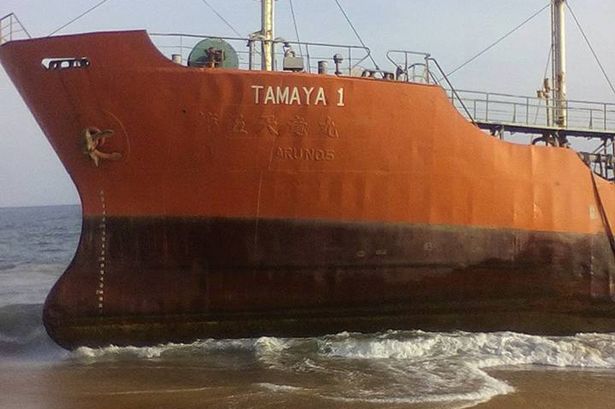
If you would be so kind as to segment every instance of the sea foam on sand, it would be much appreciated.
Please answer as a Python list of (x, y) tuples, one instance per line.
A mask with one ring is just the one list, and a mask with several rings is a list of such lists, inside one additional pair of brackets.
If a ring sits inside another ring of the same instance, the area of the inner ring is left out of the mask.
[(271, 394), (291, 394), (348, 402), (363, 402), (390, 404), (437, 403), (456, 408), (472, 406), (515, 390), (509, 384), (488, 374), (485, 370), (498, 367), (515, 367), (533, 365), (567, 368), (615, 369), (615, 334), (583, 334), (567, 337), (540, 337), (509, 332), (489, 333), (469, 333), (465, 332), (433, 333), (418, 331), (390, 331), (382, 334), (366, 334), (344, 333), (316, 338), (280, 338), (264, 337), (256, 339), (226, 340), (204, 340), (189, 344), (171, 344), (142, 348), (130, 347), (80, 348), (73, 353), (72, 358), (83, 363), (139, 359), (166, 361), (180, 359), (201, 362), (205, 368), (211, 365), (219, 369), (232, 357), (234, 364), (241, 361), (245, 366), (262, 372), (263, 378), (271, 378), (278, 381), (254, 382), (253, 386)]

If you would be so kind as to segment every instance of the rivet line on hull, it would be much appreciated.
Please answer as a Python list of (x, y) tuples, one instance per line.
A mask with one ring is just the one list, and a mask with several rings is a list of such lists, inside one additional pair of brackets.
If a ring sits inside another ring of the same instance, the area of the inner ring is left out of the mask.
[(102, 189), (100, 192), (100, 199), (102, 211), (102, 215), (101, 222), (99, 225), (100, 232), (101, 234), (100, 238), (101, 244), (100, 250), (99, 265), (98, 288), (96, 292), (98, 304), (98, 308), (99, 314), (102, 314), (104, 309), (104, 279), (106, 263), (106, 207), (104, 191)]

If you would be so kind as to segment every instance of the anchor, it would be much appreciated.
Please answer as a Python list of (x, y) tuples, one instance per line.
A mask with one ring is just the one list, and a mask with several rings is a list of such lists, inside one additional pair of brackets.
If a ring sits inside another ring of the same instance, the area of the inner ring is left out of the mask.
[(114, 130), (103, 130), (93, 127), (87, 127), (82, 132), (82, 137), (84, 145), (83, 153), (92, 159), (96, 167), (98, 167), (101, 160), (111, 160), (116, 161), (121, 159), (122, 155), (118, 152), (108, 153), (100, 151), (99, 148), (105, 143), (106, 139), (110, 137), (114, 134)]

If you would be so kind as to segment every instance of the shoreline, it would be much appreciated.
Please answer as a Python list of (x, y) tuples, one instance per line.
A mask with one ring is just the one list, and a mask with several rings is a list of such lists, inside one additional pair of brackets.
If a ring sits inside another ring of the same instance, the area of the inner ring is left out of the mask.
[(479, 409), (584, 409), (598, 409), (611, 407), (615, 401), (615, 370), (600, 370), (533, 367), (507, 368), (487, 370), (490, 375), (509, 384), (516, 390), (506, 395), (499, 395), (486, 402), (471, 406), (464, 402), (454, 402), (411, 404), (381, 404), (366, 402), (338, 402), (302, 394), (286, 393), (268, 394), (263, 392), (249, 373), (243, 380), (230, 379), (220, 372), (217, 376), (203, 373), (203, 369), (196, 366), (176, 366), (161, 362), (128, 361), (103, 364), (87, 364), (74, 362), (18, 365), (7, 362), (0, 363), (0, 406), (4, 409), (57, 409), (86, 408), (90, 409), (171, 407), (175, 409), (212, 408), (267, 408), (272, 407), (300, 409), (375, 408), (394, 408), (423, 409), (472, 407)]
[(484, 403), (473, 407), (477, 409), (576, 409), (599, 409), (612, 407), (615, 402), (615, 371), (611, 370), (568, 368), (527, 367), (516, 369), (511, 368), (488, 370), (489, 375), (506, 382), (516, 390), (506, 395), (499, 395)]

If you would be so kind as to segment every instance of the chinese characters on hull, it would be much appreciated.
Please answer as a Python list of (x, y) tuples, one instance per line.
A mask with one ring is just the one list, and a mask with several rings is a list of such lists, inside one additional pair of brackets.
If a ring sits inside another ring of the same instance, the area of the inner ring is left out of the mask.
[[(204, 125), (208, 135), (233, 138), (260, 138), (277, 140), (281, 137), (288, 145), (274, 146), (274, 157), (280, 160), (323, 161), (331, 161), (335, 159), (335, 151), (319, 143), (315, 146), (306, 145), (297, 141), (336, 140), (341, 136), (335, 120), (331, 117), (332, 110), (345, 107), (345, 91), (343, 87), (333, 92), (323, 87), (305, 86), (283, 86), (251, 85), (252, 98), (251, 105), (256, 106), (263, 106), (261, 109), (242, 109), (234, 114), (222, 112), (208, 112), (204, 114)], [(297, 113), (281, 108), (285, 106), (292, 107), (302, 107), (301, 112)], [(311, 108), (328, 108), (324, 112), (320, 109), (310, 113)], [(272, 107), (264, 109), (264, 105)]]

